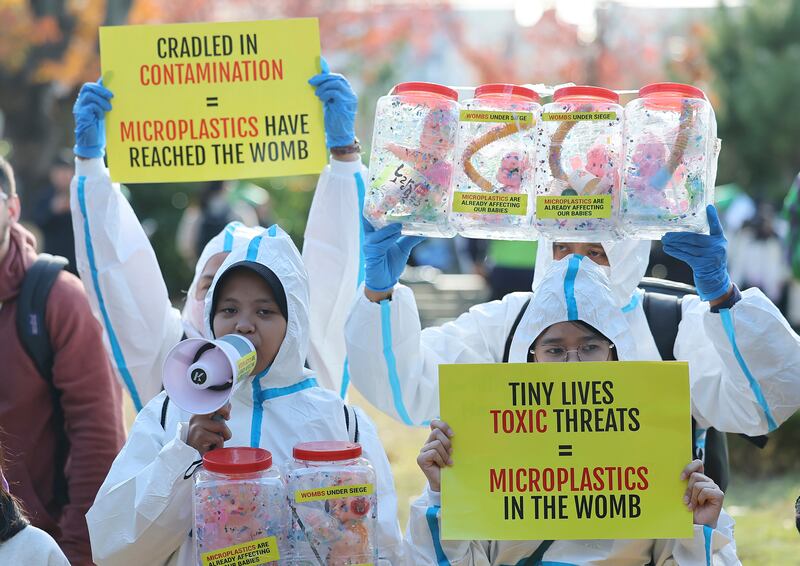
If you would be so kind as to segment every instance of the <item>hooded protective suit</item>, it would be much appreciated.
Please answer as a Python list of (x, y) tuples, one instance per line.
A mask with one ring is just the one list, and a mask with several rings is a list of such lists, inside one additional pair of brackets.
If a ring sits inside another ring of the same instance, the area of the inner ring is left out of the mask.
[[(693, 415), (701, 427), (756, 436), (771, 431), (800, 408), (800, 341), (778, 309), (757, 289), (748, 289), (737, 304), (716, 314), (698, 297), (686, 296), (682, 303), (682, 317), (674, 351), (676, 359), (689, 361)], [(501, 300), (477, 305), (454, 321), (422, 330), (412, 291), (398, 284), (391, 299), (378, 304), (370, 302), (360, 290), (345, 327), (350, 374), (355, 385), (373, 405), (407, 424), (422, 424), (438, 415), (438, 365), (444, 363), (501, 363), (506, 342), (514, 323), (530, 293), (511, 293)], [(611, 296), (629, 324), (636, 343), (636, 360), (661, 360), (641, 304), (642, 291), (636, 289), (647, 267), (650, 243), (646, 241), (623, 241), (604, 244), (610, 263), (608, 269)], [(540, 241), (533, 287), (537, 289), (552, 262), (552, 242)], [(525, 362), (528, 342), (518, 328), (511, 345), (509, 362)], [(535, 316), (535, 301), (531, 301), (520, 325)]]
[[(528, 352), (536, 338), (552, 324), (569, 320), (582, 320), (597, 329), (613, 342), (620, 360), (637, 360), (637, 348), (624, 316), (611, 300), (608, 280), (601, 267), (580, 255), (572, 255), (553, 264), (543, 278), (531, 303), (532, 308), (521, 321), (516, 334), (511, 356), (517, 359)], [(640, 566), (651, 562), (658, 566), (671, 564), (705, 566), (712, 563), (720, 565), (738, 565), (733, 538), (733, 521), (723, 510), (716, 529), (695, 525), (694, 538), (677, 540), (618, 540), (556, 541), (540, 556), (541, 564), (588, 566), (604, 564), (619, 566)], [(418, 565), (426, 564), (478, 566), (522, 564), (535, 553), (542, 541), (446, 541), (440, 539), (441, 511), (440, 494), (428, 488), (412, 505), (406, 536), (408, 562)]]
[[(200, 457), (198, 452), (186, 443), (190, 414), (168, 402), (165, 429), (159, 424), (166, 394), (162, 392), (139, 413), (126, 444), (116, 459), (87, 516), (94, 558), (98, 565), (161, 564), (188, 566), (196, 564), (190, 531), (193, 527), (192, 504), (193, 479), (186, 477), (186, 472)], [(273, 452), (273, 466), (280, 466), (291, 457), (293, 446), (300, 442), (320, 440), (346, 440), (350, 438), (344, 418), (344, 404), (339, 395), (318, 385), (313, 372), (304, 368), (309, 342), (309, 303), (308, 280), (300, 255), (288, 235), (274, 225), (244, 246), (234, 249), (217, 273), (206, 301), (206, 331), (211, 334), (210, 308), (213, 291), (223, 273), (241, 261), (252, 261), (267, 266), (280, 280), (286, 295), (288, 315), (286, 334), (276, 357), (268, 369), (236, 389), (231, 400), (231, 417), (227, 424), (233, 435), (225, 446), (260, 446)], [(378, 479), (377, 487), (380, 555), (395, 564), (401, 562), (402, 544), (396, 517), (396, 498), (389, 464), (374, 425), (362, 411), (356, 409), (363, 455), (373, 463)]]
[[(111, 179), (102, 159), (76, 159), (76, 171), (71, 188), (71, 206), (76, 245), (77, 267), (94, 312), (104, 328), (104, 342), (115, 369), (129, 392), (138, 410), (161, 391), (161, 370), (166, 353), (184, 336), (193, 337), (202, 334), (202, 304), (193, 297), (198, 279), (209, 258), (221, 252), (230, 252), (236, 244), (249, 242), (256, 233), (237, 223), (232, 223), (206, 245), (199, 259), (183, 313), (172, 307), (154, 251), (131, 206)], [(360, 161), (346, 162), (332, 160), (320, 176), (314, 195), (304, 238), (303, 258), (310, 273), (311, 311), (311, 346), (308, 363), (316, 370), (320, 385), (345, 393), (347, 379), (343, 371), (345, 352), (342, 328), (359, 281), (360, 204), (365, 170)]]

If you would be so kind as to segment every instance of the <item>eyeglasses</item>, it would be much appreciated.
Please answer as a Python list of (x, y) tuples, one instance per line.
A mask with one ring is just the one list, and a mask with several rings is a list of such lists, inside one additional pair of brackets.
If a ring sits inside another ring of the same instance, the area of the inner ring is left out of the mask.
[(577, 349), (568, 349), (560, 346), (550, 345), (540, 345), (530, 350), (530, 353), (534, 355), (536, 361), (543, 362), (568, 362), (570, 353), (575, 352), (578, 362), (589, 362), (608, 361), (611, 350), (615, 347), (611, 342), (597, 340), (581, 344)]

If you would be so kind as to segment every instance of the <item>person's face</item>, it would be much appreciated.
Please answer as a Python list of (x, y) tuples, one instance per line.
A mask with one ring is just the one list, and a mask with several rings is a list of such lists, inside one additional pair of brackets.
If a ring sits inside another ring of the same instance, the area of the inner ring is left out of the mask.
[(247, 269), (238, 269), (224, 277), (213, 316), (213, 326), (214, 334), (217, 338), (227, 334), (239, 334), (249, 339), (257, 350), (257, 363), (254, 373), (259, 373), (265, 370), (275, 359), (286, 334), (287, 322), (282, 315), (272, 290), (259, 275)]
[(4, 252), (8, 244), (10, 228), (12, 224), (19, 220), (20, 213), (20, 204), (18, 196), (10, 196), (0, 188), (0, 252)]
[(215, 275), (224, 261), (228, 257), (228, 252), (220, 252), (210, 257), (203, 269), (198, 279), (195, 291), (195, 299), (198, 300), (203, 301), (212, 282)]
[(534, 357), (533, 361), (540, 362), (567, 362), (608, 361), (613, 359), (613, 345), (604, 335), (582, 325), (567, 321), (551, 325), (537, 338), (530, 352)]
[(608, 258), (602, 244), (598, 243), (579, 243), (557, 242), (553, 244), (553, 256), (556, 261), (560, 260), (571, 254), (579, 254), (587, 257), (599, 265), (609, 266)]

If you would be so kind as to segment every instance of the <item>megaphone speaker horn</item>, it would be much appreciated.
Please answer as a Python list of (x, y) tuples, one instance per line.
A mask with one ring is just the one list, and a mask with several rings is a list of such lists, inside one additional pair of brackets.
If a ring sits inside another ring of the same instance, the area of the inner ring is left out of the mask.
[(256, 364), (256, 352), (252, 343), (241, 335), (230, 334), (214, 340), (198, 338), (185, 340), (177, 344), (168, 354), (165, 360), (163, 374), (163, 383), (169, 397), (178, 407), (194, 414), (211, 414), (226, 404), (236, 389), (254, 369)]

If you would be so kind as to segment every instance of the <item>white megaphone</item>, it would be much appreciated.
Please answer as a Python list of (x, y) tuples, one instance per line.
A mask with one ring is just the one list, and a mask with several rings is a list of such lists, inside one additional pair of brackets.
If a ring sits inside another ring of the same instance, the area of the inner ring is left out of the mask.
[(257, 359), (255, 348), (248, 339), (236, 334), (230, 334), (211, 340), (199, 338), (187, 339), (177, 344), (168, 354), (164, 362), (163, 375), (163, 385), (170, 399), (181, 409), (194, 414), (209, 414), (215, 412), (226, 404), (236, 390), (246, 379), (256, 367)]

